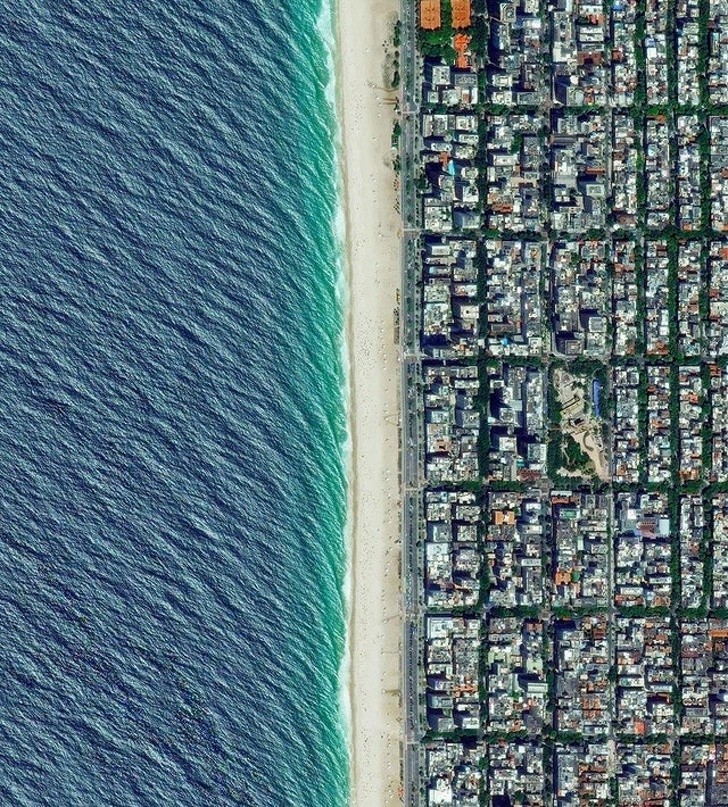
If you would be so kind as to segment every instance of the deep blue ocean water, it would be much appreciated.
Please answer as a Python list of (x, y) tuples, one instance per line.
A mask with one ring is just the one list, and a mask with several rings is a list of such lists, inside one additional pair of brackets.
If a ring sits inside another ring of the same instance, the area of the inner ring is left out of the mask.
[(0, 507), (0, 805), (246, 805), (319, 807), (346, 803), (347, 767), (338, 678), (344, 642), (345, 421), (336, 215), (335, 122), (327, 96), (331, 76), (319, 0), (272, 4), (257, 0), (0, 0)]

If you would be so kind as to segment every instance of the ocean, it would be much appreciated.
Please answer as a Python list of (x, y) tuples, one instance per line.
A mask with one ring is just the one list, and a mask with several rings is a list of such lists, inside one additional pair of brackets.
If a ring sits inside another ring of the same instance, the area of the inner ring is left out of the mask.
[(0, 469), (2, 473), (0, 567), (0, 805), (336, 806), (346, 804), (349, 772), (340, 669), (345, 642), (347, 436), (335, 120), (332, 104), (331, 9), (314, 0), (270, 4), (257, 0), (5, 0), (0, 31)]

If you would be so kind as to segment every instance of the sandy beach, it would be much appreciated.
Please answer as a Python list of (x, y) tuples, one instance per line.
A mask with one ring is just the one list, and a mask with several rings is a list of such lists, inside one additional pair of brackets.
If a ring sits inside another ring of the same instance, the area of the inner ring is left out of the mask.
[(351, 803), (359, 807), (400, 804), (400, 660), (401, 606), (399, 573), (398, 404), (399, 371), (394, 312), (400, 280), (400, 221), (396, 208), (395, 174), (391, 162), (391, 139), (396, 93), (386, 91), (384, 43), (391, 38), (398, 11), (397, 0), (338, 0), (339, 99), (343, 126), (342, 172), (346, 210), (349, 289), (348, 336), (351, 378), (350, 409), (352, 437), (352, 597), (349, 628), (351, 717)]

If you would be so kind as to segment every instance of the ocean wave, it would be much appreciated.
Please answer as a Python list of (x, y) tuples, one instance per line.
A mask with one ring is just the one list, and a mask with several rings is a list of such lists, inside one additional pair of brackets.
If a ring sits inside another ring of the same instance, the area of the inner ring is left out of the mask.
[(343, 805), (347, 789), (346, 745), (339, 703), (345, 638), (347, 479), (346, 375), (342, 317), (345, 304), (332, 128), (330, 43), (316, 25), (323, 11), (305, 2), (286, 9), (255, 2), (148, 4), (60, 1), (37, 14), (28, 6), (0, 34), (6, 79), (0, 87), (0, 135), (3, 139), (0, 376), (0, 454), (5, 482), (0, 587), (6, 622), (0, 641), (5, 703), (0, 719), (0, 803), (24, 805)]

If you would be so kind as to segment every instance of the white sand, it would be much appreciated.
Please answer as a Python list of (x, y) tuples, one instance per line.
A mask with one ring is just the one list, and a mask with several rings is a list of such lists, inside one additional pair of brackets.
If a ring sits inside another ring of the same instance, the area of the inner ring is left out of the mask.
[(343, 172), (348, 240), (349, 302), (348, 336), (351, 368), (351, 425), (353, 445), (352, 506), (352, 600), (349, 626), (352, 747), (351, 774), (351, 803), (360, 807), (400, 804), (400, 639), (402, 630), (399, 561), (398, 410), (399, 368), (394, 316), (400, 279), (400, 219), (395, 207), (397, 197), (391, 151), (394, 95), (384, 90), (384, 42), (390, 38), (398, 12), (397, 0), (339, 0), (339, 93), (343, 116)]

